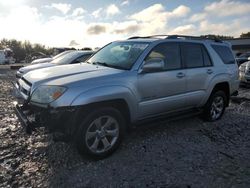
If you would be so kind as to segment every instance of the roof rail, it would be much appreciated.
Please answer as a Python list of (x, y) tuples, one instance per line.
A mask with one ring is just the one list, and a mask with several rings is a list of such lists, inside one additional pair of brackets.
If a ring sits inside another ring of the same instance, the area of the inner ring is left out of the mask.
[(212, 40), (216, 42), (223, 42), (222, 40), (216, 37), (212, 37), (208, 35), (200, 36), (196, 36), (180, 35), (153, 35), (151, 36), (146, 36), (142, 37), (140, 36), (136, 36), (128, 38), (128, 40), (133, 39), (141, 39), (139, 38), (144, 39), (149, 38), (166, 37), (163, 39), (176, 39), (180, 38), (192, 40)]
[(162, 37), (166, 37), (169, 35), (153, 35), (149, 36), (135, 36), (128, 38), (128, 40), (131, 39), (138, 39), (143, 38), (141, 39), (152, 38)]
[(168, 39), (173, 39), (182, 38), (186, 39), (199, 40), (212, 40), (216, 42), (223, 42), (222, 40), (216, 37), (212, 37), (208, 35), (200, 36), (196, 36), (180, 35), (169, 35), (165, 38)]

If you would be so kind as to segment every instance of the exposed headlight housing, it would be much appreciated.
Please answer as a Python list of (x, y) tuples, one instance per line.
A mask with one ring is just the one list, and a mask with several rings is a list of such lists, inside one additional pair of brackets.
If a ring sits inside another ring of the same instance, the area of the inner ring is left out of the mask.
[(38, 87), (32, 94), (31, 99), (32, 103), (33, 102), (39, 103), (46, 104), (50, 103), (57, 99), (61, 96), (63, 95), (63, 94), (67, 89), (66, 87), (58, 86), (44, 86), (46, 85)]

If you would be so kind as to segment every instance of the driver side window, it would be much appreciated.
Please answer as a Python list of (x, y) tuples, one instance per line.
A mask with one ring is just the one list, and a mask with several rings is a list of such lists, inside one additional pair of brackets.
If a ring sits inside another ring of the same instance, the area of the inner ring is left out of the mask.
[(154, 58), (161, 58), (164, 62), (164, 70), (171, 70), (180, 69), (181, 67), (181, 60), (180, 53), (179, 44), (175, 43), (162, 43), (153, 48), (146, 58), (145, 61), (146, 62), (151, 59)]

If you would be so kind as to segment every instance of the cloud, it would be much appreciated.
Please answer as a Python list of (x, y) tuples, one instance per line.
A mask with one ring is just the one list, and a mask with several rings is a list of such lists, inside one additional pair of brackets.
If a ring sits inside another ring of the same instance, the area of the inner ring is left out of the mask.
[(73, 41), (70, 41), (69, 46), (75, 47), (73, 46), (79, 46), (79, 42), (78, 44), (75, 40), (71, 40)]
[(174, 34), (181, 34), (188, 35), (192, 34), (193, 35), (195, 33), (196, 29), (197, 29), (195, 25), (191, 24), (187, 25), (185, 25), (179, 26), (174, 29), (169, 33)]
[(200, 21), (206, 19), (207, 15), (206, 13), (199, 13), (192, 15), (190, 19), (189, 20), (189, 21), (194, 22)]
[(49, 8), (54, 8), (61, 12), (61, 13), (66, 14), (71, 10), (72, 5), (71, 4), (61, 3), (52, 3), (51, 5), (47, 5), (44, 7)]
[[(213, 23), (210, 21), (205, 20), (200, 22), (199, 26), (199, 30), (196, 32), (200, 32), (202, 34), (206, 33), (209, 34), (218, 34), (223, 35), (238, 36), (242, 32), (248, 32), (250, 29), (249, 22), (249, 18), (247, 17), (241, 17), (243, 18), (235, 19), (231, 20), (230, 22), (220, 23)], [(236, 29), (234, 28), (240, 28), (240, 30)]]
[(95, 24), (92, 24), (88, 27), (87, 32), (89, 35), (98, 35), (106, 32), (107, 30), (107, 25), (99, 23)]
[(191, 22), (199, 22), (205, 20), (209, 20), (211, 16), (214, 17), (214, 16), (219, 17), (238, 16), (243, 16), (248, 14), (249, 16), (250, 5), (249, 1), (248, 3), (236, 1), (226, 0), (220, 0), (222, 1), (218, 1), (211, 3), (204, 7), (203, 11), (199, 13), (197, 13), (191, 16), (189, 20)]
[(171, 12), (165, 11), (165, 9), (162, 4), (155, 4), (151, 6), (137, 13), (136, 13), (129, 17), (132, 19), (134, 19), (140, 21), (147, 22), (155, 20), (162, 20), (166, 21), (171, 18), (178, 17), (184, 17), (190, 12), (190, 8), (183, 5), (181, 5), (176, 8), (172, 11)]
[(167, 29), (168, 21), (171, 19), (177, 19), (183, 17), (185, 17), (191, 11), (190, 8), (183, 5), (181, 5), (171, 11), (166, 11), (163, 5), (161, 4), (155, 4), (145, 9), (130, 16), (129, 19), (134, 20), (136, 20), (141, 27), (141, 30), (137, 32), (138, 34), (143, 35), (148, 35), (162, 33), (166, 33)]
[(77, 8), (73, 11), (72, 16), (77, 17), (82, 16), (86, 11), (82, 8), (78, 7), (80, 8)]
[(129, 5), (130, 1), (129, 3), (129, 0), (124, 0), (121, 4), (121, 6), (124, 6)]
[(114, 4), (112, 4), (108, 6), (106, 10), (107, 16), (113, 16), (120, 13), (120, 11), (118, 7)]
[(99, 18), (101, 14), (101, 11), (104, 9), (101, 8), (96, 9), (98, 10), (93, 11), (91, 15), (95, 17), (95, 18)]
[(218, 2), (214, 2), (205, 7), (204, 9), (207, 13), (220, 16), (231, 16), (248, 14), (249, 15), (250, 8), (250, 4), (248, 1), (247, 3), (236, 1), (224, 0), (222, 0)]
[(169, 16), (176, 17), (174, 16), (179, 17), (184, 17), (192, 10), (188, 7), (183, 5), (181, 5), (179, 6), (171, 12), (170, 11)]
[(112, 24), (113, 26), (112, 32), (116, 34), (123, 35), (133, 35), (137, 33), (141, 28), (141, 26), (135, 21), (127, 21), (123, 22), (120, 22), (122, 23), (116, 22)]

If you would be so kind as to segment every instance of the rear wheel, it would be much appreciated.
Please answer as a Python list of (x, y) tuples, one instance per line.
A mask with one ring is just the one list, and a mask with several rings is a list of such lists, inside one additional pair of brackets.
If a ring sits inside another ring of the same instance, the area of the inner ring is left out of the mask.
[(227, 102), (227, 98), (224, 91), (217, 91), (213, 93), (212, 93), (205, 107), (203, 115), (204, 119), (208, 121), (215, 121), (221, 118), (225, 110)]
[(88, 154), (93, 157), (98, 159), (103, 158), (111, 154), (116, 150), (120, 143), (124, 134), (125, 130), (125, 121), (123, 117), (119, 111), (114, 108), (110, 107), (105, 107), (92, 112), (84, 119), (80, 126), (79, 131), (77, 137), (77, 147), (80, 153)]

